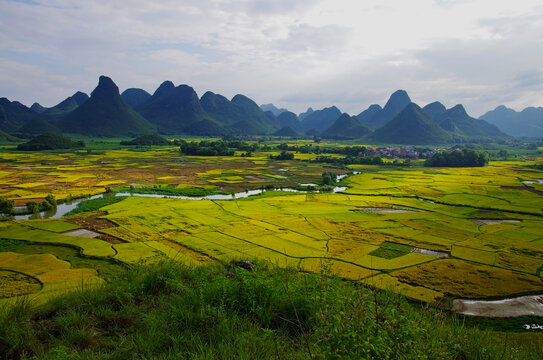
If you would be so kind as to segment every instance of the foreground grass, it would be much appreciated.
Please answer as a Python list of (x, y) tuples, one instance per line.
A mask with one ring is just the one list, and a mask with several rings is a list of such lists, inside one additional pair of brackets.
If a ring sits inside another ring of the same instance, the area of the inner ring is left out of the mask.
[(536, 341), (531, 347), (521, 341), (505, 341), (497, 334), (464, 327), (462, 323), (444, 313), (409, 303), (402, 297), (391, 292), (375, 291), (322, 274), (304, 274), (292, 269), (272, 268), (260, 263), (252, 264), (249, 270), (233, 265), (214, 264), (197, 268), (188, 268), (169, 261), (155, 265), (134, 267), (121, 271), (110, 283), (101, 288), (85, 290), (61, 297), (41, 307), (34, 307), (24, 302), (0, 310), (0, 357), (7, 359), (229, 359), (305, 359), (309, 358), (388, 359), (541, 359), (543, 351)]

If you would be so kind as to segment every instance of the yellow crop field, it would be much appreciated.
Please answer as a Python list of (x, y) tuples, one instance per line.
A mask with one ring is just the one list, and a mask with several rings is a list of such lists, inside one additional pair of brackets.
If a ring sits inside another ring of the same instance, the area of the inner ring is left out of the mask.
[(415, 286), (400, 281), (395, 277), (385, 274), (380, 274), (363, 280), (364, 284), (376, 287), (384, 290), (388, 290), (396, 292), (414, 299), (429, 303), (436, 303), (445, 295), (441, 292), (429, 289), (423, 286)]
[(454, 245), (452, 246), (451, 255), (453, 256), (462, 259), (476, 262), (489, 265), (496, 265), (496, 253), (494, 252), (479, 249), (475, 249), (468, 247)]
[[(0, 223), (0, 238), (32, 245), (74, 248), (85, 259), (110, 259), (127, 264), (155, 262), (166, 256), (191, 266), (216, 260), (225, 262), (235, 259), (264, 259), (281, 266), (294, 266), (310, 272), (330, 271), (344, 278), (383, 288), (391, 288), (412, 298), (437, 303), (443, 297), (467, 297), (478, 298), (508, 296), (524, 293), (542, 293), (543, 239), (541, 184), (522, 182), (543, 179), (543, 171), (530, 167), (536, 162), (532, 161), (494, 161), (482, 168), (429, 169), (414, 161), (412, 166), (349, 165), (349, 169), (361, 171), (341, 181), (349, 186), (342, 193), (306, 193), (271, 191), (243, 199), (217, 200), (186, 200), (170, 198), (149, 198), (134, 196), (100, 209), (92, 221), (107, 222), (107, 226), (93, 228), (101, 238), (88, 238), (63, 235), (66, 231), (90, 227), (83, 221), (75, 225), (63, 220), (8, 221)], [(142, 151), (134, 151), (123, 148), (73, 152), (20, 154), (0, 151), (0, 195), (23, 207), (28, 200), (40, 201), (50, 193), (58, 200), (90, 194), (98, 194), (119, 185), (150, 189), (154, 186), (181, 194), (222, 192), (228, 194), (276, 186), (286, 188), (306, 183), (320, 183), (324, 170), (342, 174), (347, 170), (315, 162), (316, 154), (295, 153), (295, 160), (277, 161), (267, 157), (280, 152), (275, 148), (254, 152), (248, 158), (243, 151), (234, 156), (185, 156), (175, 147), (163, 147)], [(61, 280), (75, 288), (78, 278), (101, 279), (86, 268), (68, 268), (65, 275), (58, 269), (39, 275), (44, 282), (39, 293), (59, 291)], [(39, 282), (36, 274), (20, 274), (4, 267), (0, 260), (0, 283), (13, 284), (19, 276), (23, 293)], [(397, 256), (388, 256), (382, 250), (391, 244), (398, 247), (413, 247)], [(39, 259), (53, 263), (63, 260), (52, 255)], [(312, 144), (311, 141), (293, 141), (291, 145)], [(319, 146), (347, 146), (340, 144), (322, 142)], [(432, 255), (428, 250), (441, 251), (443, 258)]]
[[(96, 270), (88, 268), (71, 269), (68, 262), (61, 260), (50, 254), (28, 255), (19, 254), (12, 252), (0, 252), (0, 269), (5, 271), (0, 271), (0, 280), (6, 288), (2, 287), (0, 294), (0, 304), (12, 301), (16, 301), (21, 296), (29, 296), (31, 300), (38, 302), (43, 302), (56, 295), (76, 287), (87, 286), (95, 286), (103, 282), (97, 275)], [(6, 281), (6, 278), (1, 276), (7, 270), (18, 275), (23, 281), (19, 283), (12, 281)], [(33, 283), (31, 279), (35, 279)]]
[(468, 262), (462, 260), (445, 259), (394, 272), (390, 274), (405, 283), (414, 284), (455, 296), (470, 298), (483, 298), (491, 296), (505, 296), (540, 291), (543, 284), (543, 279), (536, 276), (519, 273), (506, 269)]
[(386, 259), (370, 255), (365, 255), (358, 259), (354, 261), (357, 264), (369, 269), (388, 270), (410, 267), (432, 261), (437, 257), (429, 255), (416, 253), (410, 253), (396, 258), (390, 259)]

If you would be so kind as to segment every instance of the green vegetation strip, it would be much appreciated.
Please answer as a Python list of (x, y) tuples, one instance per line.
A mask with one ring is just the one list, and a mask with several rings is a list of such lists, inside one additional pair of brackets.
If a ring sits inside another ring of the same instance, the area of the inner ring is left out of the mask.
[(127, 197), (109, 196), (105, 197), (83, 201), (77, 204), (76, 208), (67, 213), (66, 216), (78, 214), (78, 213), (96, 211), (102, 207), (116, 203), (122, 201)]
[(183, 267), (171, 261), (149, 266), (134, 267), (121, 271), (109, 284), (62, 296), (41, 307), (32, 307), (24, 301), (0, 310), (0, 352), (5, 358), (62, 359), (122, 359), (134, 357), (149, 359), (340, 359), (541, 359), (543, 355), (541, 343), (529, 336), (516, 338), (469, 327), (450, 315), (407, 302), (403, 297), (389, 292), (372, 290), (325, 275), (299, 273), (292, 269), (269, 268), (263, 263), (214, 264), (197, 268)]
[(387, 259), (392, 259), (401, 256), (405, 255), (413, 251), (414, 247), (409, 246), (395, 243), (385, 242), (378, 249), (374, 251), (369, 254), (370, 255)]

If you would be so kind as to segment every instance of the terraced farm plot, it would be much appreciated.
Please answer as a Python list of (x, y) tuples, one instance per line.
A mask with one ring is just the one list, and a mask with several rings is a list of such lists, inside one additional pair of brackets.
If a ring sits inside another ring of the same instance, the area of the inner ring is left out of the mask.
[[(128, 149), (66, 152), (58, 154), (37, 153), (25, 154), (0, 152), (0, 196), (14, 200), (16, 206), (24, 206), (28, 200), (41, 200), (51, 193), (58, 200), (63, 200), (68, 196), (73, 198), (104, 193), (107, 187), (121, 186), (145, 186), (167, 184), (180, 189), (188, 188), (215, 189), (220, 186), (223, 192), (237, 192), (269, 185), (292, 186), (304, 182), (316, 182), (326, 167), (320, 165), (297, 161), (279, 165), (288, 167), (288, 172), (280, 171), (281, 167), (265, 166), (268, 162), (267, 153), (256, 153), (251, 157), (232, 156), (228, 157), (206, 157), (182, 156), (177, 146), (164, 146), (142, 151), (134, 151)], [(301, 170), (311, 168), (310, 174)]]
[(60, 260), (54, 256), (49, 254), (29, 255), (19, 254), (12, 252), (0, 252), (0, 282), (2, 285), (0, 295), (0, 304), (7, 302), (16, 301), (17, 297), (29, 295), (33, 301), (43, 302), (58, 294), (83, 286), (95, 286), (101, 283), (103, 280), (97, 276), (96, 270), (88, 268), (72, 269), (69, 262)]
[(501, 268), (467, 262), (462, 260), (446, 259), (394, 272), (390, 274), (405, 283), (414, 284), (455, 296), (471, 298), (502, 297), (541, 291), (543, 284), (543, 279), (536, 276), (519, 273)]
[[(61, 277), (73, 285), (76, 278), (96, 278), (84, 265), (84, 259), (127, 264), (155, 262), (166, 257), (191, 265), (220, 260), (264, 259), (281, 266), (295, 266), (304, 271), (335, 273), (342, 277), (382, 288), (391, 288), (412, 298), (429, 302), (447, 303), (444, 297), (502, 297), (525, 293), (542, 293), (543, 245), (542, 198), (531, 181), (543, 178), (543, 172), (526, 167), (532, 163), (512, 162), (494, 162), (483, 168), (435, 169), (359, 165), (351, 167), (362, 173), (346, 178), (349, 188), (342, 194), (269, 192), (245, 199), (221, 201), (130, 197), (102, 208), (93, 220), (37, 220), (0, 223), (0, 255), (18, 251), (19, 241), (27, 245), (19, 248), (31, 252), (31, 246), (55, 247), (68, 246), (79, 253), (79, 266), (50, 270), (45, 274), (11, 274), (18, 269), (3, 268), (0, 261), (0, 283), (13, 284), (19, 275), (22, 287), (11, 294), (31, 292), (33, 278), (43, 286), (39, 292), (60, 290)], [(276, 161), (268, 159), (269, 152), (256, 152), (251, 156), (208, 157), (182, 156), (176, 147), (162, 147), (147, 151), (115, 150), (53, 154), (30, 154), (26, 159), (15, 153), (0, 153), (0, 196), (14, 200), (21, 206), (29, 200), (39, 200), (51, 192), (57, 199), (100, 192), (115, 185), (155, 187), (171, 189), (234, 192), (270, 185), (285, 186), (318, 182), (327, 166), (310, 162), (316, 154), (296, 154), (297, 161)], [(101, 238), (70, 237), (63, 233), (80, 228), (86, 228), (100, 233)], [(443, 259), (425, 250), (439, 251), (450, 258)], [(107, 225), (92, 227), (101, 220)], [(30, 253), (23, 256), (45, 255)]]

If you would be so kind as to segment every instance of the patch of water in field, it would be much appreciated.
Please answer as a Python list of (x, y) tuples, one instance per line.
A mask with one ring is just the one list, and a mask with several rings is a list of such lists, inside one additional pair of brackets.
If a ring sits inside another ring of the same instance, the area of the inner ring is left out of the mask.
[[(76, 208), (78, 204), (82, 201), (100, 198), (103, 197), (103, 194), (95, 195), (90, 197), (73, 200), (72, 201), (56, 205), (58, 206), (54, 209), (33, 214), (17, 215), (13, 216), (15, 220), (43, 219), (53, 218), (59, 218), (63, 216), (72, 210)], [(25, 207), (17, 207), (16, 210), (20, 210), (25, 209)]]
[(504, 223), (519, 223), (520, 221), (521, 220), (509, 219), (468, 219), (471, 221), (479, 225), (496, 225)]
[(522, 181), (522, 183), (527, 184), (543, 184), (543, 179), (535, 179), (537, 180), (532, 180)]
[(442, 258), (448, 258), (450, 253), (437, 251), (427, 249), (419, 248), (415, 248), (413, 251), (413, 253), (417, 253), (434, 256)]
[(421, 212), (422, 210), (412, 208), (396, 207), (360, 207), (357, 209), (353, 211), (376, 213), (404, 213), (417, 212)]
[(62, 233), (63, 235), (79, 237), (94, 238), (98, 237), (100, 234), (96, 232), (85, 229), (76, 229), (78, 230), (74, 230)]
[(456, 299), (453, 302), (453, 311), (466, 315), (500, 318), (527, 316), (533, 315), (538, 316), (543, 316), (543, 295), (533, 295), (529, 296), (522, 296), (514, 298), (508, 298), (500, 300), (478, 300)]

